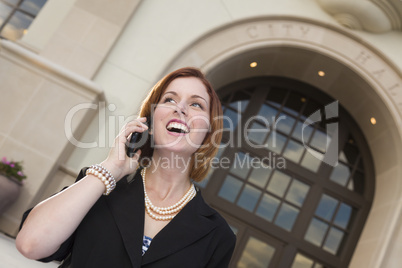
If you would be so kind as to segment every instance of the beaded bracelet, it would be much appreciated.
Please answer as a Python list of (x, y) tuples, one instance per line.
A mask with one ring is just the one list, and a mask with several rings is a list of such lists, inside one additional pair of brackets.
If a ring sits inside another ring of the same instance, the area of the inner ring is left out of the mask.
[(86, 175), (90, 174), (95, 176), (99, 178), (105, 185), (106, 188), (104, 193), (102, 194), (104, 195), (108, 195), (113, 191), (116, 186), (116, 182), (115, 179), (109, 171), (105, 168), (99, 164), (95, 165), (93, 165), (86, 171)]

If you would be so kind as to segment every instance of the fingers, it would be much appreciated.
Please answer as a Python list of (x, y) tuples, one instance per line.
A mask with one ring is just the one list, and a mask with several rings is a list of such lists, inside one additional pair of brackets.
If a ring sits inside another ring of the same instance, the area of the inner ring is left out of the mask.
[(121, 133), (118, 135), (123, 139), (128, 139), (129, 136), (134, 132), (139, 132), (141, 133), (148, 129), (148, 127), (145, 123), (147, 118), (143, 117), (138, 119), (127, 123), (122, 129)]

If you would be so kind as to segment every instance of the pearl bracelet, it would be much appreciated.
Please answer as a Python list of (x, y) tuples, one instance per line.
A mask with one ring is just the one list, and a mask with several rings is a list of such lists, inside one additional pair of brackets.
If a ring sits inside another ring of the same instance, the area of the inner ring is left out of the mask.
[(92, 165), (88, 170), (87, 168), (86, 175), (87, 175), (91, 174), (97, 177), (104, 183), (106, 188), (104, 193), (102, 194), (105, 195), (109, 195), (116, 185), (116, 183), (115, 179), (109, 171), (101, 165), (97, 164), (98, 165)]

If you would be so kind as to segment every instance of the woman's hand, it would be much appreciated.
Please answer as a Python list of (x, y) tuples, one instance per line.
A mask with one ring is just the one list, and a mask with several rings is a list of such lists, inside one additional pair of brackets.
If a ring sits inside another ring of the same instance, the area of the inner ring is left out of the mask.
[(116, 182), (126, 175), (132, 173), (137, 169), (138, 165), (138, 160), (142, 150), (138, 150), (132, 158), (128, 157), (126, 154), (126, 143), (131, 133), (135, 132), (139, 132), (141, 133), (148, 129), (148, 127), (145, 123), (147, 118), (143, 117), (135, 120), (131, 121), (124, 126), (119, 134), (115, 139), (113, 147), (110, 151), (106, 160), (105, 160), (100, 164), (103, 166), (108, 170), (109, 170), (116, 180)]

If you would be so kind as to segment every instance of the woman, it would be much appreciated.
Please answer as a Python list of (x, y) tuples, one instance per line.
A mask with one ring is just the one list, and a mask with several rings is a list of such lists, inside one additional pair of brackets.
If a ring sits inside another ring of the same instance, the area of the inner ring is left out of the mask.
[[(52, 197), (40, 203), (29, 212), (16, 239), (17, 248), (26, 257), (43, 261), (64, 260), (62, 267), (227, 267), (235, 245), (235, 236), (223, 218), (203, 201), (200, 191), (194, 187), (192, 180), (201, 181), (208, 172), (209, 162), (216, 153), (221, 140), (222, 116), (221, 104), (210, 84), (199, 70), (194, 68), (182, 68), (169, 74), (156, 84), (142, 104), (140, 118), (127, 124), (115, 140), (115, 145), (101, 164), (81, 171), (76, 183)], [(151, 137), (143, 147), (131, 158), (126, 156), (125, 144), (133, 131), (143, 133), (147, 129)], [(146, 118), (151, 118), (150, 128), (145, 124)]]

